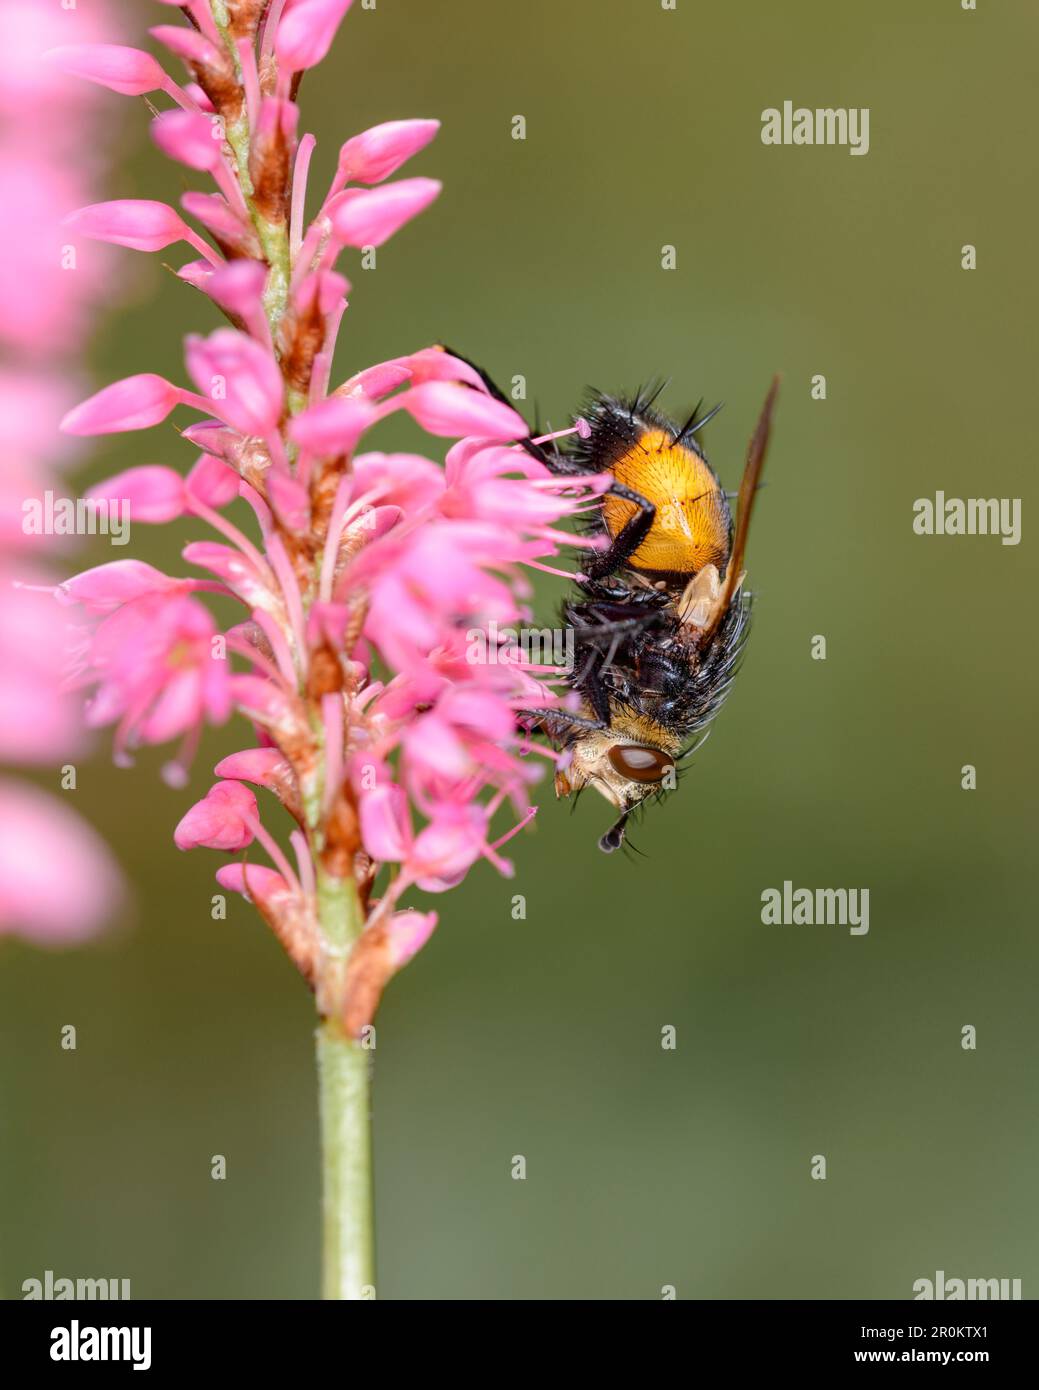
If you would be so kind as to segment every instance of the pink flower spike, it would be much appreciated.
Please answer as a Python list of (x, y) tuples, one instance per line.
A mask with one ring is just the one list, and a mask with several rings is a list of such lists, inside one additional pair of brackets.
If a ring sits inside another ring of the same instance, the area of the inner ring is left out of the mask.
[(359, 438), (378, 417), (378, 411), (371, 402), (360, 397), (350, 398), (333, 396), (310, 407), (294, 417), (289, 426), (290, 439), (311, 454), (326, 458), (337, 457), (352, 452)]
[(183, 583), (164, 574), (144, 562), (136, 560), (122, 560), (101, 565), (85, 571), (60, 584), (55, 592), (59, 601), (68, 604), (82, 604), (88, 613), (97, 614), (109, 613), (136, 599), (149, 594), (164, 594), (176, 589)]
[(214, 785), (202, 800), (196, 803), (179, 822), (174, 834), (175, 844), (182, 850), (204, 847), (233, 852), (241, 851), (250, 845), (255, 837), (254, 827), (258, 819), (258, 810), (255, 796), (251, 790), (238, 781), (222, 781)]
[(183, 111), (168, 111), (162, 113), (151, 122), (151, 132), (154, 142), (166, 155), (195, 170), (212, 171), (223, 161), (223, 131), (219, 120), (206, 114)]
[(60, 428), (64, 433), (85, 436), (124, 432), (148, 428), (164, 421), (182, 398), (182, 393), (163, 377), (146, 373), (123, 379), (103, 389), (67, 413), (61, 421)]
[(369, 185), (378, 184), (394, 173), (408, 160), (430, 143), (439, 130), (440, 122), (436, 120), (408, 119), (382, 123), (350, 139), (342, 146), (339, 157), (336, 192), (349, 181)]
[(108, 44), (84, 44), (54, 48), (44, 55), (46, 61), (51, 62), (63, 72), (98, 84), (125, 95), (141, 95), (164, 88), (169, 79), (159, 63), (149, 53), (130, 47)]
[(528, 426), (510, 406), (468, 387), (448, 382), (428, 381), (405, 392), (392, 403), (400, 405), (429, 433), (442, 437), (457, 438), (473, 436), (502, 441), (521, 439), (528, 435)]
[(109, 501), (123, 501), (129, 503), (129, 518), (131, 522), (165, 523), (184, 515), (186, 500), (186, 490), (183, 478), (171, 468), (155, 465), (147, 465), (129, 469), (90, 488), (85, 495), (90, 499)]
[(167, 205), (153, 200), (116, 200), (81, 208), (65, 217), (64, 223), (80, 235), (146, 252), (161, 250), (179, 241), (185, 241), (199, 251), (214, 265), (221, 265), (221, 257)]
[(189, 334), (185, 346), (185, 358), (189, 373), (202, 394), (210, 399), (212, 411), (241, 433), (265, 438), (276, 430), (282, 414), (284, 389), (281, 371), (273, 355), (246, 335), (233, 329), (219, 329), (207, 338)]
[(274, 39), (274, 51), (282, 73), (295, 73), (315, 66), (326, 56), (341, 22), (351, 4), (351, 0), (297, 0), (292, 9), (282, 16)]
[(411, 178), (370, 190), (350, 190), (339, 195), (329, 210), (335, 236), (341, 244), (357, 248), (382, 245), (408, 222), (427, 208), (440, 193), (442, 186), (439, 181), (426, 178)]

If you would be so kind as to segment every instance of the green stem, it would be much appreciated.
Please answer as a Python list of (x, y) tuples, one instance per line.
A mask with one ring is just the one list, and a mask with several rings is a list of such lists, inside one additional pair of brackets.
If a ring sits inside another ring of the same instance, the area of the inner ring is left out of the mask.
[(322, 1297), (333, 1300), (355, 1300), (374, 1297), (374, 1248), (370, 1108), (369, 1053), (342, 1032), (336, 1020), (325, 1019), (316, 1034), (320, 1097), (323, 1193), (323, 1266)]
[[(323, 1019), (316, 1034), (320, 1105), (323, 1200), (323, 1298), (337, 1300), (356, 1300), (374, 1297), (374, 1227), (371, 1134), (370, 1051), (344, 1032), (337, 1013)], [(333, 974), (344, 966), (347, 953), (363, 926), (354, 884), (320, 874), (318, 892), (320, 924), (333, 965)], [(333, 999), (340, 993), (333, 987)]]

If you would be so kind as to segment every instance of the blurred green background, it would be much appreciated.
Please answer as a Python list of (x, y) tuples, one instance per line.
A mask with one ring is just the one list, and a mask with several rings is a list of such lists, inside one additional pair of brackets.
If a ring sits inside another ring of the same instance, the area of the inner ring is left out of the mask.
[[(664, 407), (727, 401), (704, 442), (731, 487), (771, 373), (784, 375), (777, 431), (749, 552), (756, 621), (743, 674), (679, 794), (651, 812), (633, 838), (645, 857), (598, 853), (610, 809), (588, 795), (573, 815), (545, 789), (536, 830), (513, 843), (514, 881), (483, 867), (439, 902), (441, 928), (389, 990), (379, 1015), (375, 1103), (380, 1298), (657, 1298), (668, 1284), (683, 1298), (905, 1298), (918, 1277), (1021, 1277), (1026, 1298), (1039, 1290), (1034, 784), (1036, 663), (1030, 624), (1035, 322), (1033, 134), (1039, 17), (1022, 1), (963, 12), (958, 0), (733, 5), (726, 0), (530, 0), (524, 6), (381, 0), (374, 12), (354, 6), (330, 59), (303, 83), (304, 122), (320, 139), (311, 188), (319, 191), (346, 136), (389, 117), (439, 116), (444, 130), (409, 171), (443, 178), (442, 199), (380, 252), (376, 272), (343, 259), (354, 286), (335, 376), (443, 338), (507, 380), (527, 376), (530, 412), (561, 426), (587, 384), (625, 390), (658, 373), (672, 378)], [(135, 908), (102, 945), (59, 955), (5, 942), (0, 969), (4, 1028), (1, 1292), (11, 1298), (30, 1275), (130, 1277), (134, 1297), (315, 1297), (318, 1287), (318, 1186), (311, 998), (249, 906), (235, 897), (223, 924), (208, 915), (217, 855), (176, 851), (170, 832), (223, 753), (252, 742), (241, 724), (207, 737), (189, 791), (167, 790), (153, 749), (129, 772), (111, 767), (105, 745), (81, 772), (75, 802), (112, 841), (135, 888)], [(97, 339), (95, 381), (149, 369), (183, 380), (179, 338), (217, 325), (212, 307), (149, 260), (123, 252), (124, 296)], [(1023, 498), (1024, 543), (914, 536), (911, 504), (935, 494)], [(763, 147), (759, 113), (790, 98), (797, 105), (871, 108), (871, 149)], [(783, 884), (870, 888), (871, 930), (761, 925), (760, 893)], [(126, 145), (104, 197), (171, 197), (181, 175), (148, 144), (143, 107), (119, 107)], [(85, 481), (139, 462), (191, 462), (194, 454), (167, 428), (106, 443)], [(175, 571), (190, 528), (140, 529), (133, 553)], [(421, 443), (398, 421), (381, 431), (388, 448)], [(539, 613), (554, 613), (561, 586), (539, 583)], [(978, 270), (959, 268), (965, 242), (978, 246)], [(58, 1046), (65, 1023), (78, 1027), (78, 1051)], [(512, 894), (527, 895), (527, 920), (511, 920)], [(965, 763), (977, 765), (978, 790), (960, 790)], [(827, 1181), (809, 1177), (814, 1154), (828, 1157)], [(227, 1181), (209, 1178), (215, 1153), (227, 1156)], [(814, 373), (826, 374), (828, 399), (810, 399)], [(661, 270), (662, 245), (677, 247), (677, 270)], [(526, 1155), (527, 1181), (509, 1177), (514, 1154)], [(960, 1048), (963, 1025), (977, 1027), (977, 1051)], [(810, 659), (813, 635), (827, 637), (827, 660)], [(677, 1028), (677, 1050), (660, 1049), (663, 1026)], [(83, 563), (113, 558), (97, 541)]]

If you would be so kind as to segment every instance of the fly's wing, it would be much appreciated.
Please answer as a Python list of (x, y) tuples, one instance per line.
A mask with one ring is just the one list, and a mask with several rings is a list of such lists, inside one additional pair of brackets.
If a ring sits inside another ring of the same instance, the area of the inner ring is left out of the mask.
[(709, 641), (726, 613), (738, 587), (743, 574), (743, 564), (751, 516), (767, 453), (775, 404), (779, 386), (779, 377), (775, 376), (772, 382), (748, 448), (747, 458), (737, 500), (737, 521), (733, 544), (722, 587), (709, 628), (704, 633), (703, 642)]

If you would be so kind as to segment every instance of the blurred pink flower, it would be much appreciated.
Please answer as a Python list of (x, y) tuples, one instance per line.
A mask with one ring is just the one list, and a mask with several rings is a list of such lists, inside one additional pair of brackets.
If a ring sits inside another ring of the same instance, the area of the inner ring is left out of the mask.
[(50, 795), (24, 783), (0, 778), (0, 932), (21, 935), (39, 945), (66, 945), (83, 941), (110, 922), (123, 894), (120, 877), (104, 842), (86, 822), (55, 795)]
[[(34, 533), (26, 523), (25, 504), (61, 488), (61, 474), (79, 455), (56, 430), (77, 389), (76, 362), (93, 310), (107, 291), (104, 275), (109, 252), (81, 244), (63, 221), (68, 211), (91, 198), (108, 141), (96, 90), (68, 81), (59, 64), (43, 60), (46, 52), (64, 44), (67, 52), (102, 39), (110, 19), (107, 3), (71, 7), (0, 0), (0, 30), (3, 34), (0, 92), (0, 201), (6, 210), (4, 255), (0, 260), (0, 537), (5, 555), (0, 570), (0, 756), (5, 762), (53, 769), (85, 750), (86, 739), (76, 700), (64, 686), (64, 647), (70, 618), (47, 595), (48, 577), (41, 569), (43, 547), (69, 543)], [(6, 778), (0, 781), (0, 929), (43, 944), (70, 944), (84, 939), (109, 922), (123, 893), (119, 873), (104, 843), (61, 798)], [(160, 74), (158, 63), (141, 55)]]

